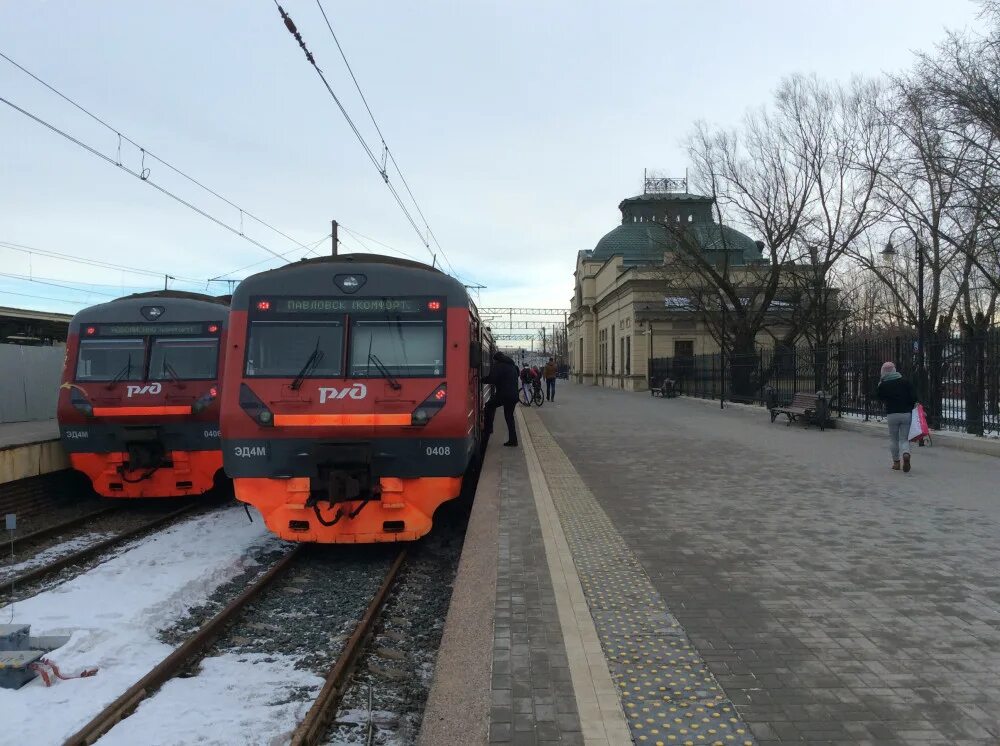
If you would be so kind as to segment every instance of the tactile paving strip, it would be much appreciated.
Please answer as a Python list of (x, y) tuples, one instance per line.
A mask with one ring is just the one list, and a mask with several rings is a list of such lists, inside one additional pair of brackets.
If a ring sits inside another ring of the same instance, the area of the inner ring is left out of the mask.
[(632, 736), (640, 744), (699, 746), (703, 744), (751, 746), (756, 743), (751, 733), (652, 584), (642, 566), (536, 414), (525, 407), (523, 413), (569, 545), (612, 676), (618, 690)]

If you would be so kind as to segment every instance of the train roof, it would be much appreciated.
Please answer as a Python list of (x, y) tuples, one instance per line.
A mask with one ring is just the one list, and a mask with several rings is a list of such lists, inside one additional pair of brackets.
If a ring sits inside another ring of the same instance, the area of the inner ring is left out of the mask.
[[(232, 296), (232, 309), (247, 310), (251, 295), (267, 294), (284, 295), (379, 297), (395, 297), (419, 295), (440, 295), (445, 297), (448, 305), (453, 307), (472, 306), (467, 290), (460, 281), (429, 265), (415, 261), (377, 254), (357, 253), (306, 259), (252, 275), (241, 282)], [(363, 276), (362, 286), (353, 293), (345, 293), (333, 279), (345, 275)]]
[(152, 320), (142, 312), (144, 308), (157, 307), (164, 309), (154, 321), (171, 322), (189, 322), (216, 321), (226, 325), (230, 296), (218, 296), (175, 290), (160, 290), (133, 294), (83, 309), (74, 316), (70, 323), (70, 333), (77, 331), (81, 324), (104, 323), (123, 323), (127, 322), (146, 323)]

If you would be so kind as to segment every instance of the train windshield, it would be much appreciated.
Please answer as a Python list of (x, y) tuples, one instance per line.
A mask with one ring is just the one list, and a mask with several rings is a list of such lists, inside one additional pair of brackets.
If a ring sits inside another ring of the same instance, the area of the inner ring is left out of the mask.
[(245, 375), (253, 377), (296, 377), (305, 370), (305, 377), (325, 377), (340, 376), (344, 330), (341, 321), (253, 321), (250, 325), (248, 340)]
[(217, 372), (218, 338), (177, 338), (154, 338), (150, 355), (149, 372), (149, 380), (184, 380), (215, 379)]
[(81, 340), (76, 371), (76, 381), (130, 381), (143, 380), (145, 363), (145, 341), (139, 337), (126, 339), (97, 339)]
[(394, 376), (425, 377), (444, 375), (444, 324), (440, 321), (362, 321), (353, 322), (351, 333), (350, 377), (384, 377), (386, 372)]

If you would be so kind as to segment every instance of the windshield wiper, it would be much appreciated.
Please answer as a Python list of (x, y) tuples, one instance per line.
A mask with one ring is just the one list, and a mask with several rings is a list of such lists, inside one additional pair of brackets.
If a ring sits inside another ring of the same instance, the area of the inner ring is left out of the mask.
[(179, 375), (170, 362), (164, 361), (163, 368), (166, 373), (171, 377), (173, 381), (177, 384), (178, 388), (182, 389), (186, 386), (181, 380)]
[(369, 353), (368, 360), (374, 363), (376, 367), (379, 371), (387, 380), (392, 389), (397, 391), (401, 389), (401, 385), (395, 377), (394, 378), (388, 369), (382, 362), (375, 353)]
[(129, 352), (126, 364), (122, 368), (107, 385), (106, 388), (110, 391), (114, 386), (114, 385), (129, 376), (131, 371), (131, 354)]
[(298, 390), (302, 384), (304, 378), (320, 363), (324, 356), (324, 352), (320, 350), (320, 337), (317, 337), (316, 345), (313, 351), (307, 359), (305, 363), (289, 387), (293, 390)]

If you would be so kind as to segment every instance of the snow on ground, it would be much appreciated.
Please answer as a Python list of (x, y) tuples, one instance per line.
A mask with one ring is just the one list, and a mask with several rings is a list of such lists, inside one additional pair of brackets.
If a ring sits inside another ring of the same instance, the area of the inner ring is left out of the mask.
[(7, 583), (8, 579), (62, 557), (83, 549), (113, 536), (114, 532), (91, 532), (52, 546), (19, 563), (6, 566), (0, 569), (0, 585)]
[[(336, 737), (325, 741), (326, 746), (353, 746), (364, 741), (362, 736), (366, 736), (370, 722), (374, 729), (374, 733), (378, 734), (380, 726), (384, 725), (390, 729), (398, 729), (399, 716), (391, 712), (376, 709), (369, 714), (369, 710), (350, 709), (338, 711), (336, 721), (340, 723), (353, 723), (356, 727), (357, 738), (350, 740), (340, 740)], [(379, 743), (385, 746), (402, 746), (402, 741), (395, 737), (386, 735), (383, 730)]]
[[(112, 729), (100, 742), (101, 746), (129, 746), (154, 742), (159, 746), (186, 746), (190, 744), (275, 746), (288, 743), (292, 732), (311, 706), (313, 696), (323, 684), (323, 679), (310, 672), (294, 669), (295, 659), (287, 656), (254, 654), (241, 655), (227, 654), (204, 659), (197, 676), (171, 680), (151, 698), (142, 703), (135, 713)], [(307, 690), (309, 695), (302, 697), (302, 690)]]
[[(254, 561), (247, 556), (251, 548), (277, 544), (258, 516), (249, 524), (242, 506), (231, 506), (189, 519), (135, 542), (112, 559), (75, 578), (14, 605), (14, 623), (30, 623), (32, 635), (72, 634), (69, 643), (48, 655), (65, 672), (95, 665), (101, 669), (95, 677), (62, 681), (47, 689), (38, 678), (19, 690), (0, 689), (0, 745), (32, 743), (38, 745), (61, 743), (170, 653), (171, 647), (158, 641), (156, 632), (182, 617), (189, 607), (202, 603), (213, 590), (242, 572)], [(0, 621), (10, 620), (10, 605), (0, 609)], [(146, 737), (133, 743), (153, 743)]]

